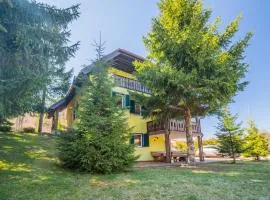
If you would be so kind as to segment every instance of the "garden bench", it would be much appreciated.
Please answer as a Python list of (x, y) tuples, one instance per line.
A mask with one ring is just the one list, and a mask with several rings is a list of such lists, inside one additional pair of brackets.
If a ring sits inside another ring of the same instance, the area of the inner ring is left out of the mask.
[[(172, 152), (171, 153), (171, 160), (174, 162), (187, 162), (187, 154), (179, 151), (174, 151)], [(151, 152), (151, 154), (155, 161), (165, 161), (166, 159), (166, 152)]]

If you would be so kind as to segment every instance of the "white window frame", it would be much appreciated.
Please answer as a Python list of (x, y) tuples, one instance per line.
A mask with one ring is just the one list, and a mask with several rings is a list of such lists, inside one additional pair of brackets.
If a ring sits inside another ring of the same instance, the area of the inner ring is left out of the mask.
[[(143, 134), (141, 133), (138, 133), (134, 134), (134, 145), (136, 145), (135, 147), (143, 147)], [(141, 138), (141, 143), (142, 144), (138, 145), (135, 144), (135, 138), (138, 134)]]
[(125, 95), (120, 93), (116, 93), (115, 96), (121, 96), (122, 100), (122, 106), (121, 104), (122, 107), (120, 108), (125, 108)]

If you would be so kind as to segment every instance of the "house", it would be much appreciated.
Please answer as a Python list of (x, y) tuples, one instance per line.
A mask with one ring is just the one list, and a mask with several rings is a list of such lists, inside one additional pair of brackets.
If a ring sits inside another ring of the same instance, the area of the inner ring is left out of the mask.
[[(113, 89), (112, 94), (118, 98), (119, 105), (126, 109), (128, 124), (132, 129), (133, 136), (131, 141), (136, 145), (136, 154), (140, 156), (138, 161), (149, 161), (153, 160), (153, 154), (156, 153), (163, 154), (165, 150), (164, 124), (160, 123), (158, 124), (145, 119), (141, 116), (142, 108), (140, 104), (139, 104), (130, 97), (130, 91), (135, 91), (143, 93), (146, 95), (151, 95), (151, 91), (135, 79), (137, 78), (132, 74), (135, 70), (133, 63), (135, 60), (142, 61), (145, 59), (128, 51), (122, 49), (118, 49), (103, 57), (105, 60), (110, 62), (111, 64), (109, 71), (112, 75), (116, 86)], [(77, 107), (76, 96), (76, 87), (72, 86), (65, 98), (50, 107), (48, 112), (50, 117), (52, 117), (52, 130), (61, 129), (64, 127), (72, 127), (74, 120), (76, 120), (76, 111)], [(173, 119), (169, 121), (170, 140), (173, 149), (174, 149), (173, 145), (178, 141), (186, 141), (185, 130), (185, 122)], [(200, 154), (202, 156), (202, 136), (200, 123), (200, 119), (195, 119), (192, 123), (192, 128), (194, 139), (198, 139)], [(91, 65), (82, 69), (78, 76), (85, 76), (89, 74), (93, 66)]]

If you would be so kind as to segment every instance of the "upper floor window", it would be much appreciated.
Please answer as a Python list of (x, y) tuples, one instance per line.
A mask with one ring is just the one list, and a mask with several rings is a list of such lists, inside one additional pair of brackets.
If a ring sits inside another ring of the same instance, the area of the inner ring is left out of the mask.
[(122, 94), (116, 93), (115, 98), (116, 98), (116, 102), (118, 107), (123, 108), (126, 106), (124, 104), (125, 100), (125, 96)]
[(141, 114), (141, 105), (133, 100), (130, 100), (130, 112), (136, 114)]
[(112, 96), (114, 96), (116, 100), (116, 104), (121, 108), (129, 108), (130, 102), (129, 95), (127, 95), (119, 93), (113, 91), (112, 94)]
[(130, 96), (125, 94), (118, 93), (113, 91), (112, 94), (114, 96), (116, 100), (116, 104), (121, 108), (126, 108), (130, 110), (130, 113), (136, 114), (140, 115), (141, 113), (142, 108), (141, 105), (133, 100), (130, 100)]
[(141, 107), (139, 103), (135, 103), (135, 112), (136, 114), (140, 114), (141, 112)]

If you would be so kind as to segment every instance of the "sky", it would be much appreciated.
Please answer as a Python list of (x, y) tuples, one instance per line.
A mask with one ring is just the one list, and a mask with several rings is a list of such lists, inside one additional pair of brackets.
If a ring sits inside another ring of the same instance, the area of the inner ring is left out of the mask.
[[(102, 34), (102, 40), (106, 41), (106, 48), (105, 53), (109, 53), (118, 48), (122, 48), (143, 56), (148, 55), (141, 38), (151, 30), (151, 19), (159, 13), (157, 5), (158, 0), (37, 0), (61, 8), (65, 8), (75, 4), (81, 4), (80, 9), (81, 14), (79, 19), (70, 25), (71, 35), (71, 44), (80, 41), (80, 47), (75, 56), (67, 64), (67, 68), (73, 68), (76, 76), (84, 64), (89, 64), (94, 57), (95, 59), (95, 53), (92, 45), (94, 40), (98, 40), (100, 31)], [(204, 0), (204, 7), (212, 9), (213, 13), (211, 20), (212, 22), (219, 15), (222, 20), (221, 30), (232, 20), (240, 14), (244, 15), (240, 27), (239, 33), (235, 37), (235, 41), (244, 36), (247, 31), (254, 31), (254, 36), (251, 40), (245, 54), (246, 60), (250, 65), (249, 71), (246, 78), (250, 83), (244, 92), (240, 92), (234, 99), (234, 103), (230, 104), (231, 113), (239, 115), (239, 122), (242, 122), (245, 127), (247, 119), (251, 116), (255, 121), (258, 127), (263, 130), (270, 131), (270, 69), (269, 65), (270, 51), (270, 0)], [(205, 137), (212, 137), (216, 132), (217, 118), (213, 116), (202, 119), (202, 131)]]

